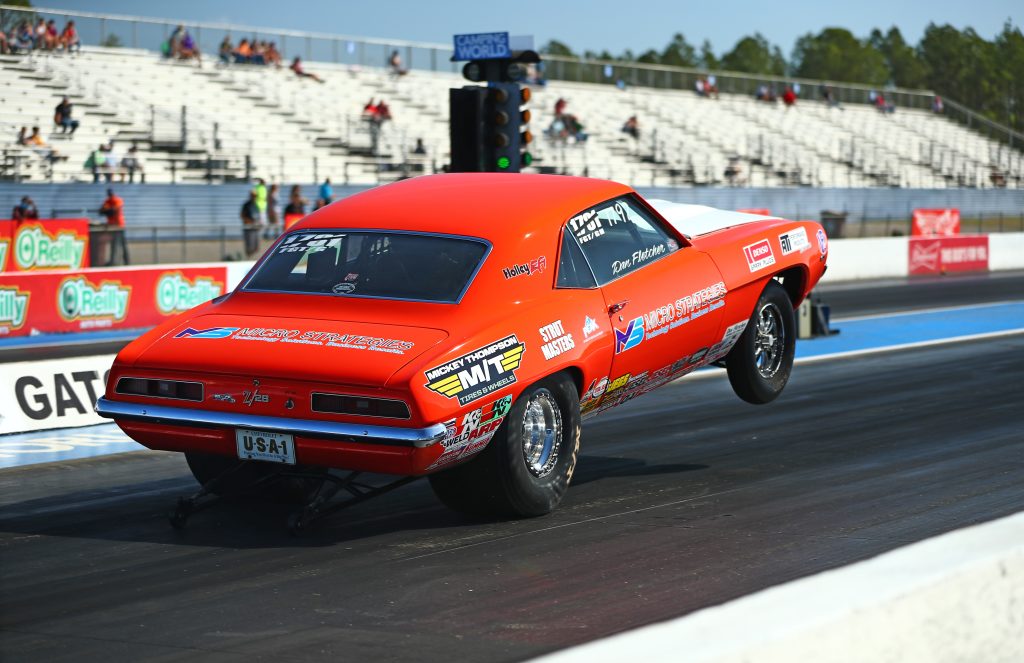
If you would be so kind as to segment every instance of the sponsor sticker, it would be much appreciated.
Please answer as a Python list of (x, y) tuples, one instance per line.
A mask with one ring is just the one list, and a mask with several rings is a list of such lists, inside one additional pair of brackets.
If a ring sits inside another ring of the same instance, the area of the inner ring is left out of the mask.
[(190, 327), (177, 334), (174, 338), (229, 339), (235, 341), (250, 341), (272, 343), (298, 344), (381, 352), (392, 354), (403, 354), (414, 347), (414, 343), (402, 340), (338, 332), (314, 331), (304, 331), (299, 329), (216, 327), (199, 330)]
[(299, 232), (290, 234), (284, 238), (277, 249), (277, 253), (294, 253), (317, 252), (340, 245), (347, 233), (329, 232)]
[(724, 282), (720, 281), (699, 289), (674, 301), (669, 301), (644, 315), (630, 321), (625, 330), (615, 329), (616, 337), (616, 354), (635, 347), (644, 341), (659, 336), (688, 323), (724, 306), (725, 302), (726, 288)]
[(530, 276), (544, 272), (547, 266), (547, 261), (546, 256), (539, 256), (539, 257), (524, 263), (516, 264), (510, 267), (504, 268), (502, 272), (506, 280), (512, 279), (521, 276)]
[(198, 276), (194, 279), (190, 279), (179, 271), (163, 273), (158, 279), (156, 289), (156, 301), (158, 310), (165, 315), (169, 315), (185, 311), (218, 297), (224, 292), (224, 283), (205, 276)]
[(779, 242), (783, 256), (796, 252), (801, 252), (810, 247), (805, 227), (800, 227), (785, 232), (779, 235)]
[(597, 322), (592, 318), (585, 316), (583, 328), (584, 341), (588, 341), (596, 335), (600, 334), (601, 330)]
[(461, 428), (456, 425), (457, 419), (445, 421), (446, 433), (441, 443), (444, 450), (441, 456), (426, 469), (433, 469), (450, 464), (477, 452), (484, 448), (490, 440), (511, 408), (512, 402), (512, 395), (507, 395), (486, 406), (470, 412), (464, 415)]
[(561, 319), (540, 328), (539, 330), (543, 343), (541, 346), (541, 351), (547, 361), (575, 348), (575, 344), (572, 334), (565, 331)]
[(770, 242), (766, 239), (761, 240), (743, 248), (744, 255), (748, 263), (749, 268), (751, 272), (755, 272), (771, 265), (775, 264), (775, 259)]
[(0, 286), (0, 335), (5, 335), (14, 330), (20, 329), (25, 323), (27, 316), (31, 293), (21, 290), (16, 286)]
[(14, 256), (17, 269), (22, 270), (63, 268), (68, 269), (77, 269), (83, 267), (87, 240), (73, 230), (59, 229), (54, 233), (49, 232), (40, 224), (28, 224), (19, 228), (14, 237)]
[(58, 287), (56, 304), (59, 315), (66, 321), (79, 322), (81, 329), (109, 326), (114, 322), (124, 320), (127, 314), (132, 288), (123, 284), (120, 280), (103, 280), (98, 286), (82, 275), (65, 278)]
[(823, 229), (818, 229), (816, 235), (819, 248), (821, 254), (824, 255), (827, 253), (828, 247), (828, 241), (826, 233)]
[(425, 371), (426, 387), (448, 398), (457, 398), (460, 405), (465, 405), (516, 382), (516, 370), (520, 367), (525, 346), (514, 334)]

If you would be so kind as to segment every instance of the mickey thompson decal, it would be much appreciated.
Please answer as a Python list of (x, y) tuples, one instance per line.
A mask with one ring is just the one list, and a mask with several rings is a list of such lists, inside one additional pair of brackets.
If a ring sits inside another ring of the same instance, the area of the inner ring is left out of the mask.
[(449, 398), (457, 397), (460, 405), (465, 405), (486, 395), (516, 382), (515, 371), (519, 368), (524, 350), (524, 346), (514, 334), (426, 371), (425, 375), (428, 381), (426, 387)]

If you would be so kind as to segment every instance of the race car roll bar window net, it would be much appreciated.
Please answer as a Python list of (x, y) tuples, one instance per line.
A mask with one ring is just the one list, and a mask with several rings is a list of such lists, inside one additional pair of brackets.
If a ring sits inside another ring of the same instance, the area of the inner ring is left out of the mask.
[(299, 231), (285, 236), (245, 285), (243, 290), (250, 291), (379, 298), (444, 303), (458, 303), (490, 250), (490, 244), (475, 238), (390, 231), (325, 230)]

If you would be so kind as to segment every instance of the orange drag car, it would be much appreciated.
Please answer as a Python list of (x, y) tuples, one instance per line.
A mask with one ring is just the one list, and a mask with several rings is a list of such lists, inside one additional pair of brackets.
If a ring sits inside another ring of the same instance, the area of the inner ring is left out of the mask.
[(517, 174), (462, 174), (420, 177), (354, 195), (313, 213), (287, 232), (265, 253), (236, 290), (152, 329), (119, 353), (97, 410), (148, 448), (184, 452), (198, 481), (210, 485), (242, 466), (259, 472), (342, 469), (408, 476), (428, 476), (439, 499), (456, 510), (527, 516), (546, 514), (558, 504), (569, 485), (580, 447), (581, 421), (709, 364), (724, 364), (736, 393), (748, 402), (765, 403), (779, 396), (791, 373), (795, 339), (794, 310), (826, 271), (827, 237), (818, 224), (643, 199), (626, 185), (593, 179)]

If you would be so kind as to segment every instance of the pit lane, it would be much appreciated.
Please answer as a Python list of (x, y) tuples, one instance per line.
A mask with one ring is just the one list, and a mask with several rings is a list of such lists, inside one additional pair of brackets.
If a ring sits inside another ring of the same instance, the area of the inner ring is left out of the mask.
[[(195, 488), (182, 459), (176, 454), (137, 453), (24, 467), (0, 471), (0, 647), (5, 660), (238, 659), (308, 660), (330, 657), (399, 660), (517, 660), (713, 605), (766, 587), (862, 559), (939, 533), (1024, 510), (1019, 387), (1024, 376), (1024, 335), (800, 364), (780, 401), (760, 409), (737, 400), (722, 375), (677, 382), (594, 420), (584, 430), (583, 449), (573, 486), (558, 512), (538, 520), (482, 523), (464, 520), (440, 507), (423, 481), (335, 516), (300, 540), (286, 535), (283, 510), (228, 505), (196, 516), (182, 535), (170, 530), (164, 517), (174, 498)], [(933, 308), (981, 300), (995, 289), (1024, 293), (1024, 276), (997, 281), (915, 283), (836, 288), (828, 297), (835, 316), (865, 315), (895, 308)]]

